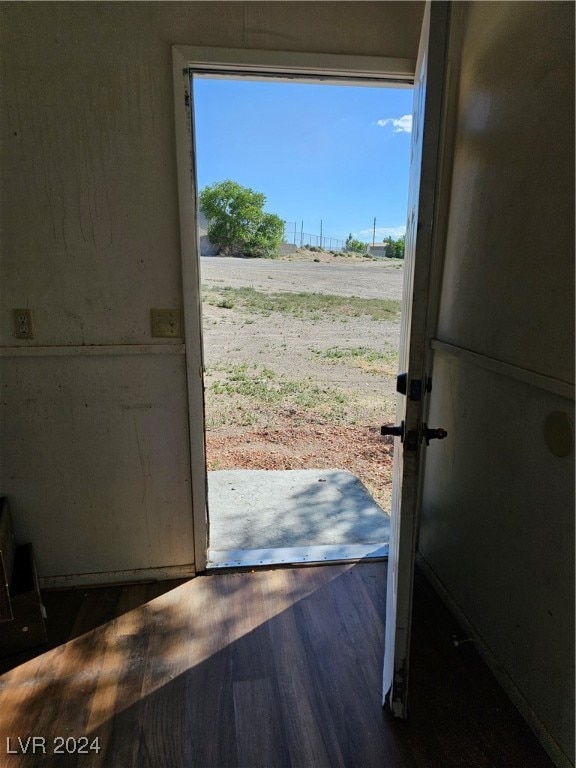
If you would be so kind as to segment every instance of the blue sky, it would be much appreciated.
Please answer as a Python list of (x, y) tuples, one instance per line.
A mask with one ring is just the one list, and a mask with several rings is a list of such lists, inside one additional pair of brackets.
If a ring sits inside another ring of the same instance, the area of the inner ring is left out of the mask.
[(357, 238), (371, 242), (374, 216), (376, 220), (376, 241), (381, 242), (387, 234), (397, 238), (405, 231), (412, 105), (412, 90), (408, 88), (382, 88), (195, 78), (194, 85), (198, 188), (229, 178), (266, 195), (266, 210), (297, 224), (298, 237), (302, 220), (305, 232), (318, 234), (322, 219), (324, 235), (345, 239), (350, 232)]

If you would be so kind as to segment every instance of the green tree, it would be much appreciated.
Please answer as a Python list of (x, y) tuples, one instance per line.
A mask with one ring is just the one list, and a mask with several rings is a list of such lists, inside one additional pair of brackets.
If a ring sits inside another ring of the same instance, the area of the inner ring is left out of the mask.
[(403, 236), (397, 239), (393, 244), (393, 258), (404, 259), (405, 247), (405, 234)]
[(228, 255), (242, 255), (254, 257), (271, 257), (277, 254), (283, 236), (284, 224), (281, 218), (274, 214), (263, 212), (266, 196), (229, 179), (203, 188), (199, 197), (202, 208), (209, 222), (208, 235), (212, 242), (221, 246), (222, 251)]
[(393, 240), (391, 236), (386, 237), (383, 242), (387, 245), (387, 256), (393, 258), (403, 259), (405, 250), (405, 234), (397, 240)]
[(367, 247), (366, 243), (360, 241), (354, 238), (353, 237), (351, 232), (345, 242), (345, 250), (360, 253), (367, 253)]

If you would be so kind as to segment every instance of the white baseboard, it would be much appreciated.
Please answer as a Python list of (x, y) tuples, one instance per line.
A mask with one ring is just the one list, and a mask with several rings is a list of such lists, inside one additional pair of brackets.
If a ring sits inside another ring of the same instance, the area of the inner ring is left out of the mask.
[(481, 657), (534, 733), (552, 760), (558, 768), (574, 768), (574, 765), (539, 718), (507, 672), (502, 666), (491, 649), (485, 642), (475, 626), (471, 623), (425, 558), (419, 551), (416, 557), (417, 564), (432, 586), (461, 626), (465, 634), (471, 637)]
[(194, 564), (184, 565), (102, 572), (44, 576), (39, 577), (39, 584), (42, 589), (60, 589), (81, 586), (102, 586), (116, 584), (155, 581), (161, 581), (173, 579), (192, 578), (196, 573)]

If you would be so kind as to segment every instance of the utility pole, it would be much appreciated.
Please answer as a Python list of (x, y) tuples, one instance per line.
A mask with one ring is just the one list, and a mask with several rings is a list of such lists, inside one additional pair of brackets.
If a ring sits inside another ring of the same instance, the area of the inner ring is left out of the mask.
[(301, 223), (300, 241), (300, 247), (302, 247), (303, 243), (303, 219)]
[(375, 239), (376, 221), (376, 217), (374, 217), (373, 224), (373, 240), (372, 245), (375, 246)]
[(320, 247), (322, 250), (322, 229), (323, 223), (321, 219), (320, 224)]
[(296, 245), (296, 238), (297, 226), (296, 222), (294, 222), (294, 245)]

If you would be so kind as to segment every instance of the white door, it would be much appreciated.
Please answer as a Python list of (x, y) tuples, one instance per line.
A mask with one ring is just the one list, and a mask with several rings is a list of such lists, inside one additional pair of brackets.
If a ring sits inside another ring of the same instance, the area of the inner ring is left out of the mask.
[(435, 192), (437, 172), (448, 14), (447, 4), (443, 2), (426, 2), (415, 77), (410, 176), (404, 270), (403, 308), (399, 360), (399, 388), (406, 393), (397, 395), (397, 423), (395, 440), (391, 526), (388, 569), (383, 695), (393, 714), (400, 717), (406, 717), (413, 579), (418, 516), (419, 468), (424, 437), (423, 404), (427, 388), (425, 360), (428, 341), (426, 333)]

